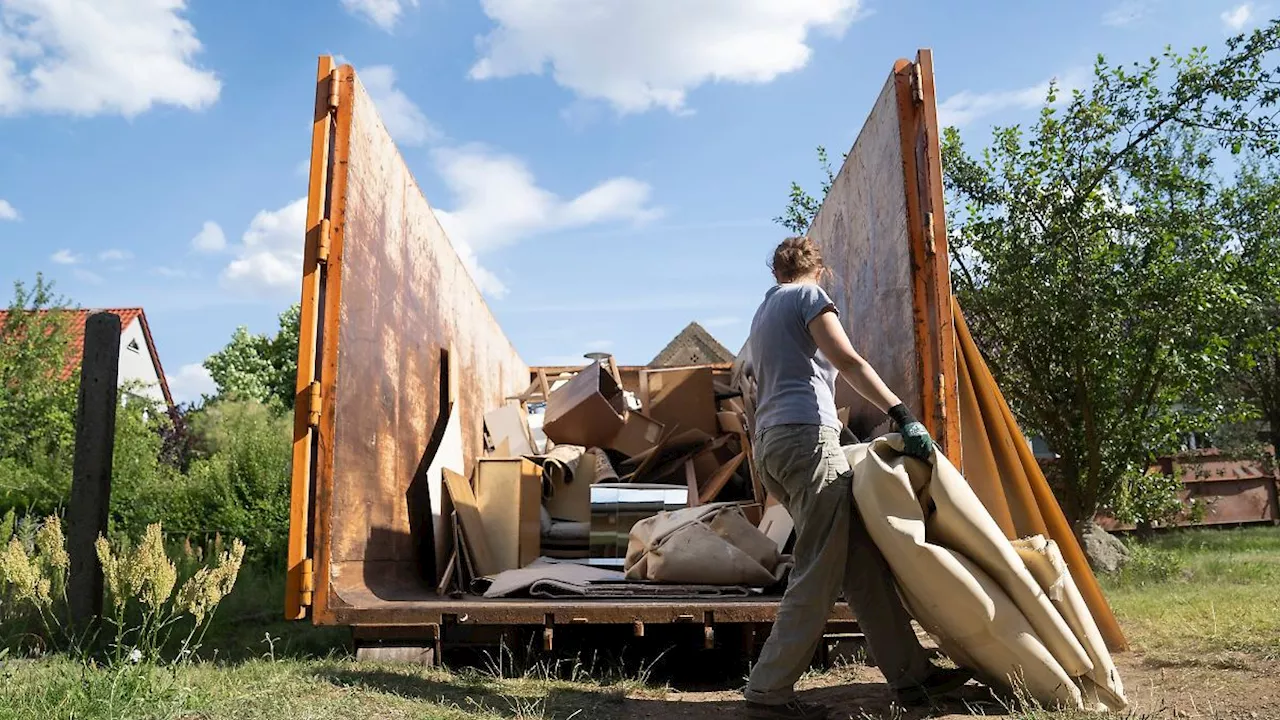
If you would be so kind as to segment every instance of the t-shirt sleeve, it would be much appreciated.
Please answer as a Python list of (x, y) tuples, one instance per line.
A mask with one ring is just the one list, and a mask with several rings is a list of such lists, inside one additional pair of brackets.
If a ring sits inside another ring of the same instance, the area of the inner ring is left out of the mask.
[(797, 297), (802, 320), (805, 327), (826, 310), (838, 313), (834, 303), (824, 289), (819, 286), (805, 284), (802, 288)]

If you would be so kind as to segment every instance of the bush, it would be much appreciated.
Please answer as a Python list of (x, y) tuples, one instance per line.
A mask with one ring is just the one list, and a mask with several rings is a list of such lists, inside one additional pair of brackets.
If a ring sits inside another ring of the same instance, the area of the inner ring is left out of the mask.
[(250, 401), (224, 401), (209, 407), (192, 419), (200, 449), (207, 455), (191, 463), (190, 478), (194, 494), (190, 504), (208, 513), (206, 529), (245, 539), (254, 560), (277, 559), (283, 554), (288, 536), (290, 505), (290, 478), (292, 425), (288, 416), (281, 415), (261, 403)]
[(1181, 577), (1186, 569), (1182, 558), (1176, 553), (1140, 542), (1128, 543), (1130, 554), (1129, 560), (1119, 573), (1118, 578), (1122, 583), (1143, 584), (1151, 582), (1166, 582)]

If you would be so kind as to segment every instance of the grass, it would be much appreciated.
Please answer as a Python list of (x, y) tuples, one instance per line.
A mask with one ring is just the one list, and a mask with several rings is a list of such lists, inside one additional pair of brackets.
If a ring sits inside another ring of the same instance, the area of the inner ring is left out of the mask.
[[(280, 621), (281, 577), (249, 570), (224, 604), (201, 652), (204, 661), (176, 669), (145, 666), (88, 669), (77, 661), (57, 657), (36, 661), (0, 659), (0, 720), (127, 718), (166, 720), (362, 718), (424, 718), (448, 720), (588, 720), (592, 718), (660, 718), (670, 720), (740, 714), (741, 706), (728, 683), (721, 697), (692, 706), (668, 702), (669, 688), (650, 683), (642, 673), (569, 665), (558, 668), (540, 665), (512, 670), (509, 661), (476, 669), (449, 670), (355, 662), (349, 655), (346, 631)], [(1103, 578), (1105, 588), (1134, 645), (1156, 663), (1176, 668), (1235, 668), (1280, 660), (1280, 529), (1262, 528), (1231, 531), (1190, 531), (1162, 535), (1134, 549), (1134, 562), (1120, 575)], [(806, 675), (806, 686), (828, 687), (858, 681), (858, 668), (840, 667), (825, 676)], [(1011, 715), (1019, 720), (1075, 720), (1086, 717), (1025, 708)], [(899, 719), (920, 717), (886, 710), (880, 717)]]
[(1145, 544), (1133, 546), (1133, 562), (1117, 576), (1103, 578), (1104, 586), (1118, 616), (1136, 646), (1158, 662), (1232, 667), (1254, 660), (1275, 661), (1280, 659), (1280, 529), (1267, 527), (1236, 530), (1193, 530), (1160, 535)]

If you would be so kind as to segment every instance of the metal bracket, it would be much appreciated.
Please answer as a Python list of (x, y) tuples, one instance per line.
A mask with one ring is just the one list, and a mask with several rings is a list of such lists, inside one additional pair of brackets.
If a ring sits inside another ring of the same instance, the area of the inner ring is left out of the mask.
[(321, 389), (319, 381), (313, 381), (309, 387), (308, 396), (308, 425), (313, 428), (318, 428), (320, 422), (321, 412)]
[(913, 63), (912, 68), (911, 86), (912, 92), (912, 98), (915, 103), (923, 103), (923, 83), (922, 72), (919, 63)]
[(929, 256), (936, 256), (936, 246), (935, 241), (936, 237), (933, 212), (926, 212), (924, 215), (924, 231), (926, 251)]
[(328, 109), (330, 113), (336, 112), (339, 104), (339, 78), (338, 69), (334, 68), (331, 72), (329, 78)]
[(308, 607), (312, 606), (315, 587), (315, 583), (313, 561), (310, 557), (302, 561), (300, 585), (300, 605), (304, 607)]
[(327, 217), (321, 220), (317, 241), (316, 255), (318, 262), (327, 264), (330, 256), (331, 238), (331, 222)]

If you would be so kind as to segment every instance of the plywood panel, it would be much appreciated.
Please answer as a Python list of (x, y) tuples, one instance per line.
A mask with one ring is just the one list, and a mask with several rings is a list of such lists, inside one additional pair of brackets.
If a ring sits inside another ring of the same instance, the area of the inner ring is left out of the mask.
[[(317, 516), (324, 516), (317, 534), (317, 576), (336, 576), (340, 570), (348, 578), (361, 574), (371, 586), (401, 584), (420, 575), (422, 538), (412, 537), (409, 496), (431, 464), (430, 446), (450, 417), (440, 387), (445, 357), (456, 375), (455, 434), (461, 438), (461, 461), (469, 468), (482, 451), (483, 414), (528, 385), (529, 371), (501, 330), (381, 122), (370, 98), (349, 65), (339, 69), (341, 83), (335, 129), (332, 212), (333, 242), (326, 285), (322, 380), (324, 400), (317, 485)], [(377, 575), (362, 570), (369, 561), (382, 563)]]
[[(930, 51), (922, 50), (915, 63), (899, 60), (886, 82), (808, 233), (821, 248), (830, 272), (825, 284), (856, 349), (868, 359), (889, 386), (928, 427), (943, 451), (957, 467), (963, 467), (959, 425), (956, 355), (950, 316), (950, 286), (944, 221), (939, 141)], [(886, 428), (884, 415), (842, 383), (837, 398), (840, 407), (850, 407), (850, 428), (864, 438)]]
[[(820, 247), (831, 273), (826, 285), (855, 348), (863, 355), (918, 417), (924, 417), (919, 355), (916, 345), (911, 256), (897, 91), (892, 74), (884, 85), (860, 133), (808, 233)], [(864, 438), (884, 420), (884, 415), (856, 394), (851, 401), (850, 427)]]

